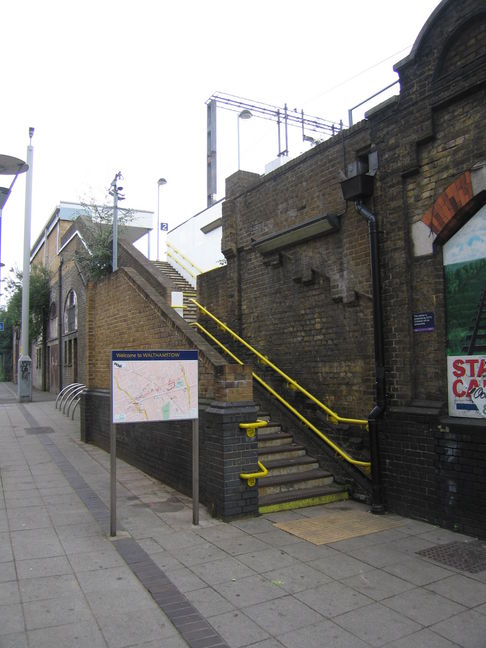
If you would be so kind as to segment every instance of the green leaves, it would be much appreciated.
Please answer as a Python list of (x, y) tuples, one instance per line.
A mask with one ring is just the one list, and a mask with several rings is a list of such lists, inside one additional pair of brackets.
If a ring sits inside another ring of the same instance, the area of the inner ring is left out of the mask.
[[(113, 208), (109, 206), (83, 203), (83, 209), (88, 218), (88, 228), (83, 234), (86, 245), (76, 251), (75, 256), (76, 261), (82, 273), (86, 280), (96, 282), (112, 272), (113, 233)], [(132, 210), (118, 209), (118, 224), (120, 229), (132, 220), (134, 215)]]

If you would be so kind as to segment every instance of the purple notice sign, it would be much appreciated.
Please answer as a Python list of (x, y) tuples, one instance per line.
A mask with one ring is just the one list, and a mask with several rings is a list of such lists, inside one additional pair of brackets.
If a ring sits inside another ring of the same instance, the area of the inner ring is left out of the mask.
[(412, 317), (413, 317), (413, 332), (431, 332), (435, 330), (434, 312), (422, 312), (420, 313), (414, 313)]

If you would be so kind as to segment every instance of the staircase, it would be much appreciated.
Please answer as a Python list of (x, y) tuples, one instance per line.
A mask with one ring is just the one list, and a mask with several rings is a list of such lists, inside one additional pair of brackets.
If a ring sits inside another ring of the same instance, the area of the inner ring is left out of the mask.
[(189, 300), (196, 297), (196, 291), (179, 273), (176, 269), (172, 267), (170, 263), (165, 261), (152, 261), (151, 263), (165, 276), (169, 278), (171, 281), (175, 291), (183, 293), (183, 317), (186, 322), (191, 323), (197, 320), (197, 307)]
[(348, 499), (348, 489), (335, 483), (332, 474), (320, 468), (318, 462), (307, 454), (305, 447), (295, 443), (292, 434), (283, 431), (279, 423), (269, 422), (266, 427), (258, 429), (258, 458), (268, 470), (268, 476), (258, 479), (259, 503), (259, 513), (267, 513), (324, 504), (336, 501)]
[[(258, 479), (259, 505), (259, 513), (267, 513), (324, 504), (348, 499), (348, 489), (336, 483), (332, 474), (320, 467), (318, 461), (309, 455), (305, 447), (296, 443), (291, 433), (283, 431), (281, 423), (270, 422), (270, 416), (259, 416), (269, 421), (266, 427), (258, 429), (258, 458), (268, 470), (268, 476)], [(196, 291), (168, 262), (152, 261), (161, 273), (170, 279), (175, 290), (183, 293), (184, 299), (183, 318), (190, 323), (197, 320), (197, 308), (189, 299), (196, 296)]]

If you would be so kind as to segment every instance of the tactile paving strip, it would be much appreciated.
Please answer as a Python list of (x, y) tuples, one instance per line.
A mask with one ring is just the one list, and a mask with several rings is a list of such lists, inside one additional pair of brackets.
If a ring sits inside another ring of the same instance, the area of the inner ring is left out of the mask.
[(486, 542), (478, 541), (472, 541), (470, 542), (455, 542), (431, 547), (415, 552), (419, 555), (434, 561), (461, 571), (475, 574), (486, 570)]

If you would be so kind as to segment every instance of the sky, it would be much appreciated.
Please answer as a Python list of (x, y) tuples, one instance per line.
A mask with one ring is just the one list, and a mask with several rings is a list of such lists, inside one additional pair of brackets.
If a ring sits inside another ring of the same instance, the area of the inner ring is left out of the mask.
[[(206, 100), (218, 91), (254, 101), (294, 109), (348, 126), (348, 109), (398, 79), (392, 65), (406, 56), (438, 0), (367, 0), (346, 0), (345, 4), (322, 0), (243, 0), (83, 0), (16, 0), (2, 5), (2, 93), (0, 113), (0, 154), (26, 159), (29, 127), (35, 127), (32, 143), (34, 150), (31, 234), (32, 244), (60, 201), (104, 201), (115, 173), (122, 171), (126, 207), (157, 212), (157, 180), (163, 176), (168, 183), (160, 188), (160, 221), (173, 227), (206, 208)], [(254, 117), (240, 123), (241, 169), (261, 173), (278, 152), (276, 123)], [(25, 201), (25, 178), (19, 178), (3, 211), (1, 260), (5, 263), (2, 278), (13, 265), (22, 268)], [(224, 197), (224, 179), (237, 170), (237, 113), (218, 107), (218, 198)], [(298, 129), (290, 129), (290, 153), (295, 156), (308, 148)], [(355, 122), (372, 102), (355, 113)], [(8, 186), (8, 178), (2, 176), (0, 184)]]

